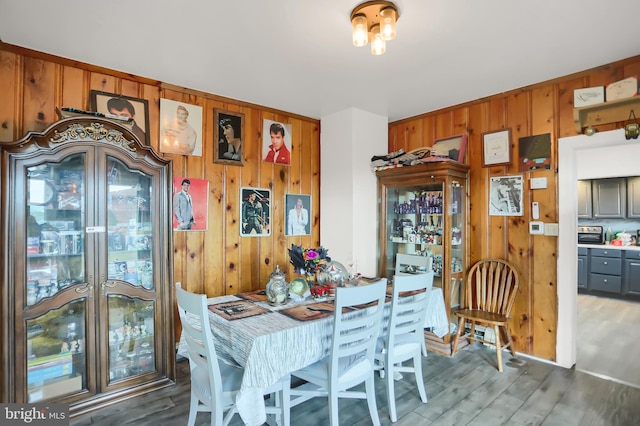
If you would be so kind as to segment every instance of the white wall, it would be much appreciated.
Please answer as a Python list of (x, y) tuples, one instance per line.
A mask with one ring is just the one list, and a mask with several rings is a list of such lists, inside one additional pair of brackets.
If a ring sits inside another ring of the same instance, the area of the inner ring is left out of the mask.
[(348, 267), (352, 262), (356, 262), (358, 271), (367, 276), (375, 276), (377, 272), (377, 224), (378, 202), (376, 175), (370, 170), (370, 160), (372, 156), (388, 153), (388, 118), (354, 108), (350, 108), (321, 118), (320, 150), (320, 169), (321, 173), (320, 192), (320, 240), (322, 245), (329, 250), (330, 257)]
[(588, 136), (582, 135), (559, 139), (559, 170), (558, 174), (559, 190), (559, 197), (558, 280), (558, 327), (556, 353), (558, 365), (569, 368), (575, 364), (576, 360), (577, 308), (577, 246), (576, 242), (577, 222), (577, 180), (615, 177), (634, 176), (640, 175), (640, 140), (626, 140), (624, 136), (624, 128)]

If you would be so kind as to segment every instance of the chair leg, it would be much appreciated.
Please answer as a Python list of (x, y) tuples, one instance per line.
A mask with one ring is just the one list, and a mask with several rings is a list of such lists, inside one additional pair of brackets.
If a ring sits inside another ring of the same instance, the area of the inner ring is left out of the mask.
[(330, 419), (330, 426), (339, 426), (338, 404), (338, 400), (337, 393), (330, 390), (328, 398), (329, 403)]
[(424, 383), (424, 379), (422, 373), (422, 365), (421, 360), (419, 355), (415, 355), (413, 359), (414, 367), (414, 373), (416, 382), (422, 402), (427, 404), (427, 397), (425, 388)]
[(505, 325), (500, 328), (503, 332), (503, 334), (505, 342), (508, 342), (504, 345), (505, 347), (509, 344), (510, 351), (513, 357), (517, 359), (517, 355), (516, 353), (513, 345), (513, 341), (508, 328), (508, 325)]
[[(377, 409), (376, 400), (375, 387), (374, 376), (373, 371), (369, 376), (365, 382), (366, 397), (371, 418), (374, 426), (380, 426), (380, 422)], [(391, 381), (393, 381), (393, 374), (388, 371), (387, 374)], [(336, 426), (338, 425), (337, 422), (337, 415), (336, 418)], [(337, 409), (337, 403), (336, 405), (336, 411)]]
[(495, 340), (496, 352), (497, 356), (498, 370), (503, 373), (502, 360), (502, 349), (500, 341), (500, 333), (499, 326), (495, 325), (494, 328)]
[(198, 405), (199, 403), (198, 398), (192, 391), (190, 399), (190, 405), (188, 421), (188, 426), (194, 426), (198, 410)]
[(473, 321), (471, 321), (470, 324), (470, 334), (468, 339), (469, 345), (470, 346), (475, 342), (476, 336), (476, 323)]
[(283, 426), (290, 426), (290, 403), (291, 399), (290, 392), (290, 386), (291, 380), (289, 376), (283, 381), (282, 392), (282, 402), (281, 406), (282, 412), (281, 417)]
[[(394, 374), (395, 365), (389, 360), (387, 360), (386, 383), (386, 390), (389, 413), (389, 416), (392, 422), (397, 422), (397, 416), (395, 400)], [(367, 392), (367, 399), (369, 398), (369, 394)]]
[(456, 352), (458, 347), (461, 330), (464, 328), (464, 318), (460, 318), (458, 324), (458, 325), (454, 339), (454, 344), (452, 350), (451, 356), (453, 357), (454, 356)]

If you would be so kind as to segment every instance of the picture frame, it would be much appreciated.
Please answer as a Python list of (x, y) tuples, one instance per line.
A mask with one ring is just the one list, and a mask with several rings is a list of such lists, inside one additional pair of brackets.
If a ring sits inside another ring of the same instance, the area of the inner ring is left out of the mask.
[(509, 165), (512, 163), (511, 144), (511, 128), (490, 132), (486, 132), (482, 134), (482, 167), (488, 167), (502, 165)]
[(90, 97), (91, 111), (98, 112), (107, 115), (113, 115), (126, 118), (131, 118), (133, 121), (131, 125), (121, 123), (130, 129), (143, 145), (150, 146), (149, 117), (149, 111), (148, 100), (121, 95), (95, 90), (90, 90)]
[(455, 161), (462, 163), (464, 163), (464, 160), (467, 142), (467, 134), (461, 134), (445, 138), (437, 139), (433, 142), (432, 150), (436, 151), (436, 155), (445, 156)]
[(551, 134), (548, 133), (543, 134), (519, 138), (518, 150), (519, 152), (519, 171), (521, 172), (547, 169), (547, 170), (551, 169), (551, 155), (552, 150), (551, 145)]
[(499, 176), (490, 178), (489, 201), (489, 216), (523, 216), (523, 176), (519, 175), (511, 176)]
[[(174, 231), (204, 231), (208, 230), (208, 211), (209, 181), (201, 179), (185, 177), (173, 177), (173, 218), (172, 227)], [(186, 189), (190, 199), (185, 198), (183, 185), (186, 180), (189, 184)]]
[(285, 236), (311, 235), (311, 221), (312, 215), (311, 206), (311, 195), (301, 194), (285, 194), (285, 218), (284, 222), (286, 226), (285, 231)]
[(244, 113), (234, 112), (218, 109), (214, 109), (214, 147), (213, 162), (223, 164), (239, 166), (244, 166), (244, 154), (243, 150), (244, 144)]
[[(290, 165), (292, 129), (292, 125), (273, 121), (274, 120), (263, 119), (263, 128), (262, 157), (263, 161), (276, 164), (285, 165)], [(271, 148), (274, 143), (280, 143), (280, 148), (276, 150)]]
[(161, 153), (197, 156), (202, 156), (202, 123), (203, 119), (201, 106), (160, 98), (160, 135), (159, 148)]
[(270, 217), (271, 213), (271, 193), (270, 189), (250, 187), (240, 187), (240, 204), (241, 208), (240, 223), (240, 235), (244, 237), (263, 237), (271, 235)]

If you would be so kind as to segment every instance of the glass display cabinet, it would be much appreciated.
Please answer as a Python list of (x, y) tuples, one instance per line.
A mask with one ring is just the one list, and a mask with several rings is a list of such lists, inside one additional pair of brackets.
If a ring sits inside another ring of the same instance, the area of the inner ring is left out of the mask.
[[(440, 161), (377, 171), (379, 203), (379, 268), (378, 275), (392, 280), (395, 271), (397, 254), (411, 254), (431, 257), (434, 273), (434, 287), (442, 288), (449, 325), (456, 323), (450, 311), (460, 306), (461, 289), (467, 267), (468, 257), (468, 250), (466, 242), (468, 235), (467, 214), (468, 166), (454, 161)], [(429, 349), (445, 355), (451, 355), (451, 333), (446, 334), (441, 338), (426, 330), (425, 337)]]
[(60, 120), (42, 133), (30, 133), (20, 141), (1, 144), (2, 160), (3, 235), (5, 247), (12, 248), (3, 254), (2, 314), (5, 321), (2, 328), (2, 401), (22, 403), (48, 401), (70, 404), (71, 416), (173, 382), (175, 373), (171, 243), (171, 163), (159, 157), (151, 148), (143, 146), (126, 128), (105, 119), (91, 117)]

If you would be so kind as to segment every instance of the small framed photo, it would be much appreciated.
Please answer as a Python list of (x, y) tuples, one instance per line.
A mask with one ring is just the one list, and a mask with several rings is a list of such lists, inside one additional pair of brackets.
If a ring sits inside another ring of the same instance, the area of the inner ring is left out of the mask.
[(95, 90), (90, 90), (91, 108), (94, 112), (98, 112), (107, 115), (111, 114), (115, 116), (132, 119), (133, 120), (131, 129), (135, 136), (145, 145), (150, 146), (150, 136), (148, 131), (149, 121), (149, 109), (147, 100), (109, 93)]
[(241, 215), (240, 228), (240, 235), (248, 237), (262, 237), (270, 235), (270, 217), (271, 193), (269, 189), (246, 187), (241, 187), (240, 192)]
[(285, 221), (286, 225), (285, 236), (305, 235), (309, 235), (311, 234), (310, 230), (311, 226), (310, 222), (311, 218), (311, 195), (297, 194), (286, 194), (285, 197)]
[(512, 163), (511, 152), (511, 128), (493, 132), (487, 132), (482, 134), (482, 167), (489, 167), (499, 165), (508, 165)]
[(166, 153), (183, 155), (202, 156), (202, 107), (196, 105), (188, 104), (167, 99), (160, 98), (160, 151)]
[(435, 150), (436, 155), (445, 156), (455, 161), (462, 163), (464, 163), (464, 159), (467, 141), (467, 135), (465, 134), (435, 140), (432, 149)]
[(549, 133), (537, 135), (519, 138), (519, 171), (523, 172), (526, 171), (538, 170), (551, 168), (551, 134)]
[(489, 216), (523, 216), (523, 178), (520, 174), (515, 176), (490, 177), (490, 185)]
[(263, 122), (263, 138), (262, 155), (263, 161), (283, 165), (290, 165), (291, 138), (292, 128), (291, 124), (286, 124), (264, 119)]
[(213, 163), (219, 163), (240, 166), (244, 166), (244, 155), (243, 151), (244, 133), (244, 113), (226, 111), (218, 109), (214, 109), (214, 152)]
[(174, 177), (173, 182), (173, 227), (174, 231), (206, 231), (208, 228), (208, 211), (209, 181), (195, 178), (181, 177)]

